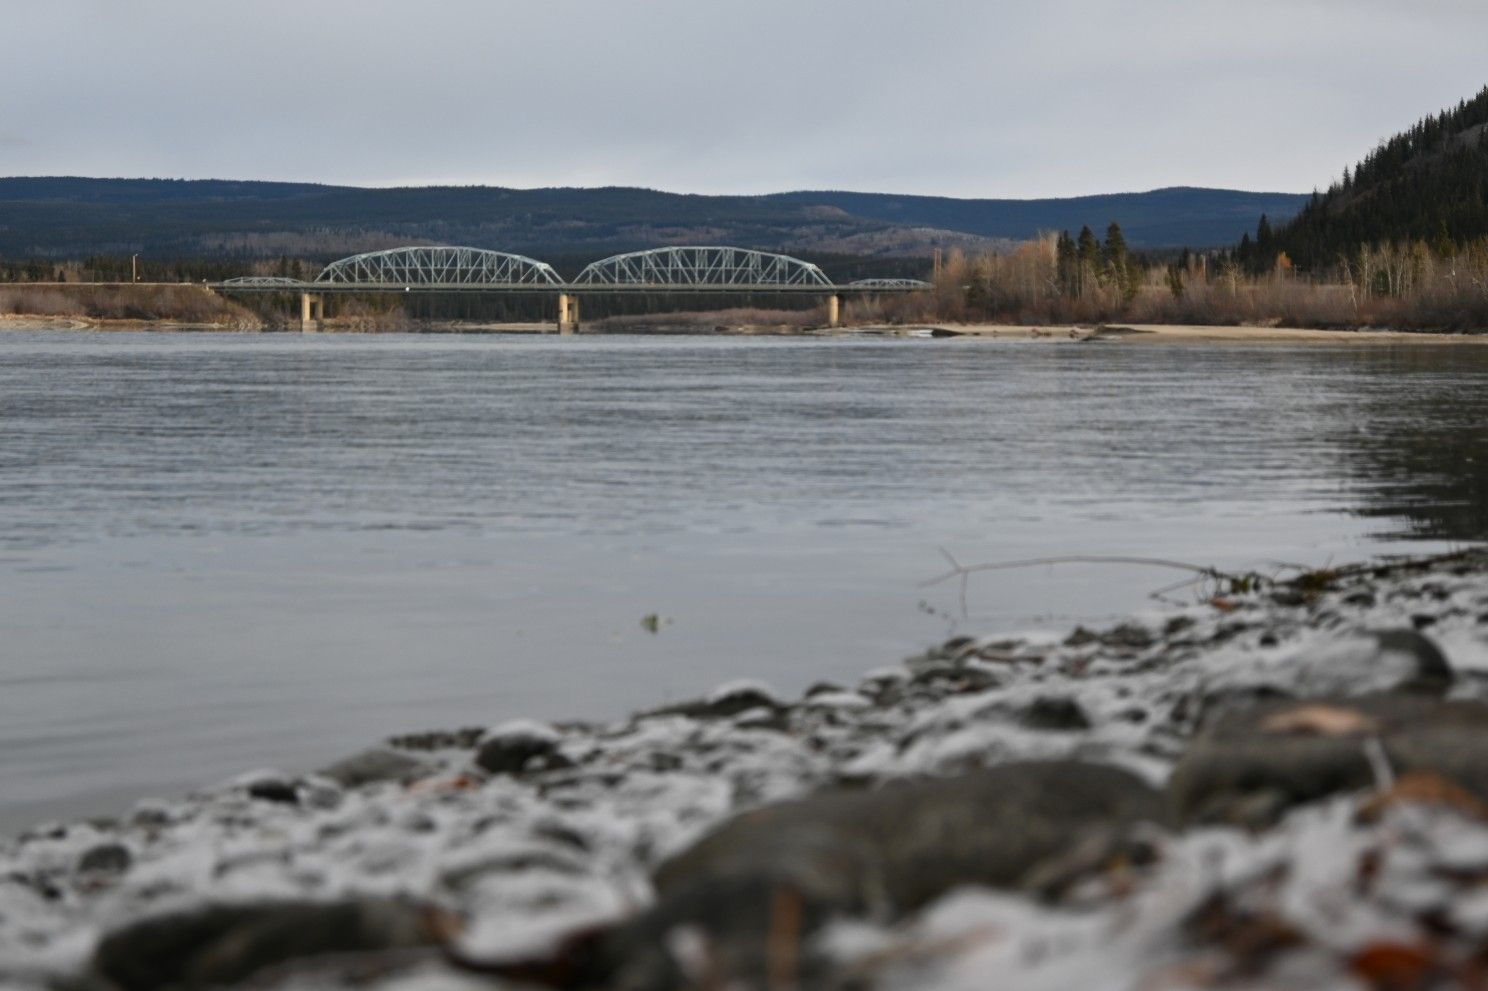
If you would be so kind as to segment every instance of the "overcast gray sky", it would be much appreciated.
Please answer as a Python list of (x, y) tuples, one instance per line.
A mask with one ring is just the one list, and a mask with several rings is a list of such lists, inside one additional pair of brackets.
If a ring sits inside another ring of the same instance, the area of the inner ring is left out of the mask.
[(358, 184), (641, 185), (691, 193), (833, 188), (986, 197), (1060, 196), (1185, 184), (1293, 191), (1324, 185), (1383, 136), (1488, 84), (1488, 0), (610, 0), (0, 0), (5, 65), (0, 93), (0, 173), (288, 179)]

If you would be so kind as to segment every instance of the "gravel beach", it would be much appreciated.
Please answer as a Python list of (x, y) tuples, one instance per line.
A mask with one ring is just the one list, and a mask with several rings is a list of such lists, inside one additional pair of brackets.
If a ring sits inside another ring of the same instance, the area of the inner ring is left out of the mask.
[(264, 988), (357, 987), (400, 991), (531, 986), (645, 988), (1400, 988), (1483, 985), (1488, 979), (1488, 552), (1474, 550), (1427, 561), (1391, 561), (1254, 582), (1214, 578), (1190, 604), (1156, 606), (1113, 627), (1046, 637), (959, 637), (847, 685), (821, 684), (792, 699), (754, 682), (724, 685), (706, 697), (602, 725), (527, 722), (399, 736), (310, 775), (257, 769), (184, 798), (142, 800), (116, 820), (43, 824), (0, 844), (0, 984), (29, 989)]

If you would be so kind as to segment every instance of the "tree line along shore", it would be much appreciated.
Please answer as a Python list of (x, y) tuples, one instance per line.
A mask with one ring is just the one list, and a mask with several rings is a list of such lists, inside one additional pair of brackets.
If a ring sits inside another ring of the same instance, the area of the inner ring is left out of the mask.
[[(1364, 247), (1323, 272), (1310, 275), (1297, 269), (1283, 252), (1263, 271), (1241, 262), (1234, 253), (1180, 253), (1169, 260), (1140, 256), (1126, 248), (1115, 224), (1100, 241), (1087, 228), (1078, 239), (1055, 234), (1004, 253), (975, 255), (953, 252), (933, 277), (934, 293), (873, 304), (880, 317), (891, 321), (934, 321), (1049, 325), (1122, 323), (1476, 332), (1488, 329), (1488, 238), (1459, 247), (1414, 242)], [(849, 319), (869, 315), (848, 306)]]
[[(1488, 237), (1460, 246), (1420, 241), (1361, 248), (1320, 274), (1303, 273), (1280, 251), (1262, 271), (1235, 252), (1150, 254), (1131, 251), (1114, 223), (1100, 239), (1087, 228), (1077, 236), (1057, 233), (995, 253), (950, 252), (929, 274), (933, 289), (922, 294), (847, 300), (843, 320), (855, 325), (998, 324), (1017, 326), (1101, 325), (1115, 323), (1393, 330), (1473, 333), (1488, 329)], [(237, 331), (297, 327), (297, 299), (268, 297), (226, 298), (201, 285), (87, 285), (115, 275), (110, 267), (75, 263), (46, 267), (46, 281), (0, 281), (0, 317), (72, 319), (84, 324), (121, 322), (208, 326)], [(327, 300), (327, 329), (351, 331), (414, 330), (462, 323), (495, 326), (545, 321), (553, 302), (537, 298), (349, 297)], [(678, 312), (679, 301), (659, 295), (589, 302), (584, 313), (591, 326), (620, 330), (664, 324), (674, 329), (755, 326), (802, 329), (825, 324), (824, 308), (811, 300), (786, 306), (765, 296), (721, 298), (706, 311)], [(197, 275), (205, 266), (178, 264), (150, 277)], [(250, 267), (282, 269), (278, 263)]]

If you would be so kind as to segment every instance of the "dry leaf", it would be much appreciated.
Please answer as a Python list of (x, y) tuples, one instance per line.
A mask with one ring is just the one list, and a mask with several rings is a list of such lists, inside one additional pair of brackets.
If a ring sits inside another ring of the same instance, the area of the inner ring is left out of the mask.
[(1209, 604), (1221, 612), (1228, 613), (1236, 611), (1240, 608), (1239, 604), (1230, 599), (1216, 595), (1209, 600)]
[(1404, 774), (1391, 789), (1372, 797), (1359, 808), (1358, 819), (1368, 822), (1377, 820), (1387, 809), (1401, 805), (1430, 805), (1447, 808), (1467, 817), (1488, 822), (1488, 805), (1454, 782), (1434, 772), (1420, 771)]
[(438, 776), (417, 780), (408, 785), (409, 791), (417, 793), (434, 793), (456, 791), (467, 791), (480, 787), (483, 782), (479, 778), (463, 773), (453, 776)]
[(1294, 733), (1327, 736), (1346, 736), (1378, 733), (1379, 725), (1358, 710), (1337, 706), (1317, 704), (1290, 709), (1267, 718), (1260, 726), (1263, 733)]
[(438, 906), (426, 905), (420, 909), (420, 922), (425, 932), (440, 946), (449, 946), (457, 942), (465, 930), (465, 921), (460, 915)]
[(1436, 955), (1429, 948), (1411, 944), (1387, 942), (1378, 942), (1369, 945), (1351, 957), (1348, 964), (1351, 971), (1376, 991), (1414, 991), (1435, 986), (1436, 978), (1440, 976), (1440, 963)]

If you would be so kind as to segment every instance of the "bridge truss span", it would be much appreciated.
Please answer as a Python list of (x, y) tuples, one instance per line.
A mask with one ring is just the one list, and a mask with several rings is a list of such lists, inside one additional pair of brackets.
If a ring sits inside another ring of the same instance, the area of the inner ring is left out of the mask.
[(227, 279), (220, 285), (227, 289), (281, 289), (287, 291), (294, 291), (303, 289), (310, 284), (301, 280), (287, 277), (253, 276), (245, 276)]
[(578, 329), (581, 297), (631, 293), (668, 295), (775, 294), (823, 298), (828, 327), (840, 326), (843, 304), (848, 297), (926, 291), (931, 284), (912, 279), (862, 279), (846, 285), (835, 284), (817, 265), (787, 255), (730, 246), (675, 246), (618, 254), (589, 264), (572, 282), (566, 281), (548, 264), (523, 255), (467, 246), (407, 246), (359, 254), (330, 263), (310, 282), (275, 276), (239, 277), (212, 284), (212, 288), (235, 294), (298, 294), (302, 330), (321, 327), (328, 296), (353, 293), (520, 294), (556, 296), (557, 326), (562, 334)]
[(457, 246), (419, 246), (398, 248), (356, 255), (331, 263), (314, 279), (317, 287), (341, 285), (398, 287), (501, 288), (505, 289), (528, 288), (542, 289), (562, 286), (563, 280), (550, 265), (525, 256), (491, 250)]
[(632, 289), (727, 290), (741, 291), (794, 289), (831, 291), (834, 283), (816, 265), (785, 255), (726, 246), (660, 248), (617, 255), (594, 262), (585, 268), (572, 283), (576, 287)]
[(906, 278), (866, 278), (853, 281), (845, 288), (861, 290), (913, 291), (928, 290), (934, 288), (932, 283), (922, 280)]

